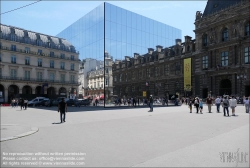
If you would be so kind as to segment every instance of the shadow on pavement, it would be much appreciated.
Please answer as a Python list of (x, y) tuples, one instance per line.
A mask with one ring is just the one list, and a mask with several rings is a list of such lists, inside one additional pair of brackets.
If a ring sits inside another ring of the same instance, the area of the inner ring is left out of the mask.
[[(80, 107), (70, 106), (68, 108), (68, 112), (88, 112), (93, 111), (108, 110), (112, 110), (129, 109), (133, 109), (144, 108), (149, 109), (149, 107), (145, 105), (146, 106), (135, 106), (137, 107), (129, 106), (113, 106), (109, 107), (97, 106), (82, 106), (79, 108)], [(29, 111), (33, 109), (36, 109), (45, 110), (58, 112), (58, 108), (56, 106), (48, 107), (40, 106), (38, 107), (31, 107), (27, 109)], [(155, 106), (154, 107), (154, 108), (163, 107), (179, 107), (181, 106), (168, 105), (170, 106), (157, 105)]]
[(54, 124), (63, 124), (60, 122), (56, 122), (58, 123), (51, 123)]

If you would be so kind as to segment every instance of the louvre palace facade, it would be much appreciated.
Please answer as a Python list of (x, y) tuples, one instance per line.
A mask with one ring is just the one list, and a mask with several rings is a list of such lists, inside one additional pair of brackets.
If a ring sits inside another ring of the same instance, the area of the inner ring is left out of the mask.
[[(134, 96), (141, 97), (147, 97), (151, 94), (157, 97), (161, 97), (166, 96), (171, 99), (172, 95), (181, 96), (198, 96), (204, 98), (210, 95), (214, 96), (221, 95), (250, 96), (250, 33), (249, 29), (250, 23), (250, 0), (234, 1), (230, 1), (208, 0), (207, 4), (203, 13), (196, 11), (195, 28), (195, 39), (189, 36), (185, 36), (185, 41), (182, 42), (180, 39), (176, 39), (176, 44), (172, 46), (164, 46), (157, 45), (155, 49), (149, 48), (147, 54), (141, 55), (134, 53), (134, 56), (125, 56), (125, 60), (115, 60), (112, 67), (113, 75), (114, 95), (121, 97), (130, 97)], [(185, 67), (184, 62), (187, 58), (191, 60), (191, 83), (190, 90), (184, 88), (184, 75)]]

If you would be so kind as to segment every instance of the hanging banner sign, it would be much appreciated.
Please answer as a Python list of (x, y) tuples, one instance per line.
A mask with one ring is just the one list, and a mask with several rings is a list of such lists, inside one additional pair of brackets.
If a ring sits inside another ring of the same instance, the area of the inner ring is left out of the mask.
[(191, 86), (192, 88), (191, 81), (191, 58), (186, 58), (188, 59), (184, 59), (184, 90), (187, 91), (191, 91)]

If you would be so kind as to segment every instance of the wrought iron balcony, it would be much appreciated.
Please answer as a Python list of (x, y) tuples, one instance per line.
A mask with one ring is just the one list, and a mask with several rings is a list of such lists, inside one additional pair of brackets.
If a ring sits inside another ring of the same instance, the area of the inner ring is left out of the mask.
[(81, 82), (75, 81), (64, 81), (64, 82), (60, 80), (56, 80), (44, 79), (30, 78), (24, 77), (20, 77), (4, 76), (0, 76), (1, 81), (7, 80), (22, 81), (27, 81), (38, 82), (53, 83), (68, 84), (82, 85), (81, 84)]
[(14, 52), (23, 53), (31, 54), (33, 55), (37, 55), (49, 57), (54, 58), (62, 59), (66, 60), (79, 61), (79, 59), (75, 58), (74, 59), (70, 57), (62, 57), (58, 55), (51, 56), (50, 54), (38, 52), (30, 51), (24, 49), (20, 49), (16, 48), (14, 51), (11, 47), (1, 46), (0, 47), (1, 50), (6, 50)]

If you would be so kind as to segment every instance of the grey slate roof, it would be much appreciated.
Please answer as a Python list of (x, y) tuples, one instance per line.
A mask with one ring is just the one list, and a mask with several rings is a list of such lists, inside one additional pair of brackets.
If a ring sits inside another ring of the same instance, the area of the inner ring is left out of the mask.
[(208, 0), (207, 3), (206, 7), (203, 13), (203, 16), (206, 16), (221, 10), (233, 5), (234, 5), (241, 2), (241, 0)]

